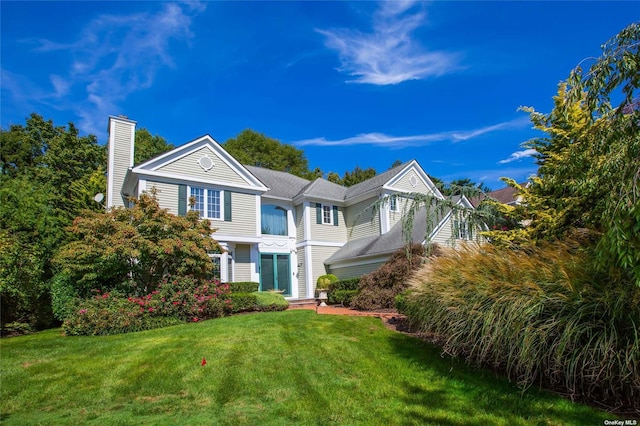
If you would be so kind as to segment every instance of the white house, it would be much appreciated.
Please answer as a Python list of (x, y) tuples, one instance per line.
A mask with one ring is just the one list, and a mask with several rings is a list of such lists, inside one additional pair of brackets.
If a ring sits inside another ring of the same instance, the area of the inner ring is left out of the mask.
[[(444, 198), (415, 159), (354, 186), (347, 188), (321, 178), (311, 181), (286, 173), (241, 164), (208, 135), (203, 136), (141, 164), (133, 165), (134, 151), (135, 121), (120, 117), (110, 116), (109, 121), (107, 207), (128, 206), (128, 199), (155, 188), (160, 206), (177, 215), (184, 215), (190, 207), (189, 200), (195, 199), (194, 208), (218, 230), (212, 235), (226, 251), (214, 257), (219, 266), (220, 278), (223, 282), (240, 281), (259, 281), (261, 290), (278, 289), (289, 299), (313, 298), (317, 277), (331, 272), (341, 278), (356, 277), (373, 271), (404, 243), (401, 226), (402, 198), (393, 199), (375, 211), (369, 207), (380, 198), (400, 193), (419, 192)], [(414, 226), (414, 241), (423, 243), (431, 241), (450, 246), (457, 239), (471, 239), (465, 232), (453, 237), (452, 214), (438, 215), (436, 228), (425, 241), (424, 234), (427, 225)], [(471, 207), (467, 199), (462, 197), (456, 201)], [(426, 222), (418, 217), (416, 223)]]

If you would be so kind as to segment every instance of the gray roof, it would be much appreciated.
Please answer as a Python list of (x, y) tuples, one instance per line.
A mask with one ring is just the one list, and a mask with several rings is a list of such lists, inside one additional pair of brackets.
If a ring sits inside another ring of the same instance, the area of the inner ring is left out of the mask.
[(280, 198), (291, 199), (303, 190), (310, 182), (310, 181), (288, 173), (253, 166), (245, 165), (245, 167), (265, 185), (270, 189), (263, 195)]
[[(361, 257), (384, 255), (392, 253), (403, 247), (406, 242), (403, 235), (403, 223), (398, 221), (389, 231), (384, 234), (365, 237), (349, 241), (324, 262), (328, 265), (347, 260), (354, 260)], [(426, 213), (427, 209), (423, 207), (415, 215), (413, 221), (413, 227), (411, 237), (411, 241), (415, 243), (421, 243), (425, 241), (427, 215)], [(433, 205), (430, 210), (435, 216), (433, 227), (438, 226), (450, 209), (440, 213)]]
[(414, 160), (411, 160), (389, 170), (383, 173), (377, 175), (365, 181), (352, 186), (348, 188), (346, 193), (345, 198), (352, 198), (382, 186), (385, 184), (404, 168)]
[(308, 184), (299, 194), (300, 195), (311, 197), (315, 197), (330, 200), (344, 201), (347, 192), (347, 188), (324, 179), (319, 178)]
[(382, 187), (389, 181), (415, 160), (411, 160), (360, 183), (348, 188), (334, 183), (322, 178), (318, 178), (313, 181), (307, 180), (285, 172), (271, 170), (254, 166), (246, 165), (244, 166), (266, 186), (270, 189), (264, 195), (291, 200), (298, 196), (302, 196), (333, 201), (345, 201)]

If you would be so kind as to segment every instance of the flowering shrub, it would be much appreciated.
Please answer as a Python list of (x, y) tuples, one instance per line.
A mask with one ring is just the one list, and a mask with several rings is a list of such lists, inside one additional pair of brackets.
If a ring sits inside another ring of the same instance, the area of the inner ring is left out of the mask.
[(80, 302), (76, 311), (68, 316), (63, 323), (63, 329), (66, 335), (101, 335), (131, 332), (161, 327), (187, 321), (193, 322), (222, 316), (230, 310), (229, 286), (212, 280), (198, 280), (192, 277), (165, 278), (158, 284), (157, 289), (146, 295), (138, 297), (129, 297), (116, 293), (104, 293)]

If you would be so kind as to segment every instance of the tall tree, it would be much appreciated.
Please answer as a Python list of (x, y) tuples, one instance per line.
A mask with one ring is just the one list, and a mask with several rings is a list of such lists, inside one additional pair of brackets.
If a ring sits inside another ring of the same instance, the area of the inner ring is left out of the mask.
[(167, 140), (158, 135), (153, 135), (145, 128), (136, 129), (135, 136), (135, 141), (134, 164), (139, 164), (159, 155), (171, 150), (175, 147), (166, 141)]
[(358, 166), (356, 166), (352, 172), (346, 171), (343, 176), (342, 180), (343, 186), (349, 187), (357, 184), (376, 176), (377, 173), (375, 169), (370, 167), (366, 169), (363, 169)]
[(243, 164), (256, 166), (274, 170), (287, 172), (304, 178), (308, 178), (312, 174), (308, 167), (308, 161), (303, 151), (298, 149), (291, 145), (285, 144), (277, 140), (250, 129), (246, 129), (235, 137), (228, 140), (223, 144), (225, 150)]
[[(603, 53), (586, 72), (579, 67), (572, 71), (567, 81), (560, 85), (553, 109), (548, 115), (528, 109), (535, 127), (545, 132), (547, 136), (529, 141), (524, 147), (536, 149), (539, 171), (529, 188), (520, 188), (526, 202), (519, 210), (532, 222), (526, 231), (532, 239), (563, 238), (575, 228), (586, 228), (592, 230), (597, 239), (596, 254), (600, 264), (611, 278), (631, 281), (640, 287), (640, 109), (637, 102), (640, 79), (640, 24), (631, 24), (603, 46)], [(622, 99), (616, 104), (612, 104), (612, 99)]]

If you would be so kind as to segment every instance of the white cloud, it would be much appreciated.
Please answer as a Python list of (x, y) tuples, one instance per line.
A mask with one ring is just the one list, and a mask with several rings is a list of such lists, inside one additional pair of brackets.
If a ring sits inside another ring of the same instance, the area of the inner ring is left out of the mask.
[(449, 131), (427, 134), (404, 136), (394, 136), (381, 133), (364, 133), (348, 138), (336, 140), (328, 140), (324, 137), (308, 139), (292, 142), (295, 146), (338, 146), (361, 145), (369, 145), (386, 146), (394, 148), (400, 148), (424, 145), (435, 142), (447, 141), (455, 143), (472, 139), (488, 133), (511, 128), (522, 127), (528, 123), (528, 118), (521, 117), (516, 119), (477, 129), (466, 131)]
[(118, 103), (133, 93), (152, 86), (159, 68), (175, 66), (169, 44), (175, 40), (187, 42), (193, 37), (190, 27), (195, 16), (207, 6), (203, 3), (194, 2), (190, 3), (163, 3), (157, 11), (123, 15), (101, 15), (90, 21), (75, 40), (65, 43), (47, 40), (37, 40), (36, 53), (62, 52), (71, 56), (71, 61), (66, 64), (66, 69), (58, 69), (49, 76), (52, 89), (40, 88), (31, 90), (32, 94), (38, 94), (37, 101), (46, 104), (53, 104), (56, 108), (73, 110), (80, 118), (78, 127), (84, 131), (99, 134), (104, 133), (104, 120), (107, 115), (120, 114)]
[(339, 53), (342, 64), (339, 70), (353, 77), (349, 82), (383, 85), (397, 84), (406, 81), (441, 76), (458, 68), (458, 55), (448, 52), (428, 51), (412, 38), (412, 33), (426, 22), (426, 14), (422, 7), (416, 8), (416, 1), (384, 1), (379, 4), (379, 8), (373, 16), (371, 34), (352, 29), (316, 30), (325, 37), (325, 46)]
[(504, 164), (508, 163), (538, 154), (537, 153), (537, 151), (533, 149), (526, 149), (526, 150), (514, 152), (506, 159), (498, 161), (499, 164)]

